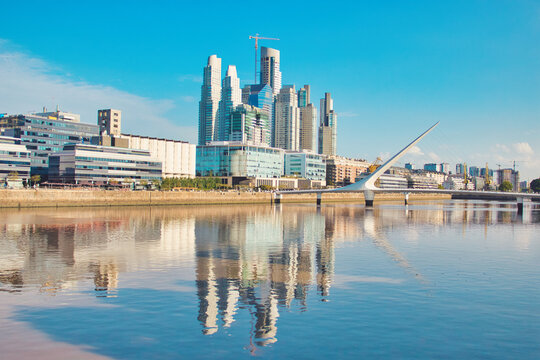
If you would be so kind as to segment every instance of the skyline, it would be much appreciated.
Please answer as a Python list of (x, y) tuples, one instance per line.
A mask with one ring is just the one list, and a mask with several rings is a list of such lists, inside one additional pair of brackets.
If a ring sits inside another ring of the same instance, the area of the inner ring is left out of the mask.
[[(282, 84), (311, 85), (312, 101), (316, 105), (326, 92), (332, 93), (340, 120), (338, 126), (338, 154), (373, 161), (379, 156), (394, 152), (408, 142), (420, 130), (440, 120), (441, 127), (422, 142), (417, 150), (403, 159), (402, 164), (413, 161), (418, 167), (429, 162), (466, 162), (470, 166), (483, 167), (487, 161), (491, 169), (512, 167), (512, 160), (527, 160), (516, 165), (523, 179), (532, 180), (540, 175), (540, 124), (540, 70), (537, 63), (540, 58), (540, 4), (528, 1), (479, 2), (445, 4), (417, 3), (409, 7), (396, 2), (383, 5), (351, 4), (319, 14), (316, 5), (301, 11), (310, 22), (290, 27), (285, 25), (292, 19), (274, 9), (268, 9), (270, 19), (251, 19), (245, 4), (238, 5), (238, 24), (228, 23), (226, 31), (216, 31), (223, 22), (226, 7), (216, 2), (203, 27), (185, 14), (180, 23), (170, 21), (181, 14), (180, 6), (169, 2), (169, 10), (139, 6), (129, 8), (121, 3), (107, 6), (108, 13), (102, 13), (101, 2), (93, 3), (84, 16), (77, 16), (81, 8), (70, 3), (36, 4), (25, 10), (25, 21), (37, 25), (25, 28), (16, 17), (6, 17), (0, 44), (0, 78), (5, 85), (0, 92), (0, 113), (24, 113), (41, 110), (42, 106), (80, 113), (83, 122), (96, 123), (98, 108), (117, 108), (123, 110), (125, 131), (197, 142), (198, 103), (203, 68), (209, 55), (216, 54), (223, 59), (222, 72), (230, 65), (236, 65), (241, 87), (253, 81), (253, 41), (247, 37), (256, 33), (282, 39), (258, 44), (281, 51)], [(162, 21), (143, 28), (139, 21), (159, 15)], [(8, 14), (22, 12), (21, 4), (5, 4)], [(51, 26), (48, 14), (63, 19), (62, 26)], [(185, 5), (188, 11), (203, 11), (199, 5)], [(300, 5), (288, 4), (292, 14)], [(327, 26), (316, 26), (327, 16)], [(114, 26), (103, 27), (114, 20)]]

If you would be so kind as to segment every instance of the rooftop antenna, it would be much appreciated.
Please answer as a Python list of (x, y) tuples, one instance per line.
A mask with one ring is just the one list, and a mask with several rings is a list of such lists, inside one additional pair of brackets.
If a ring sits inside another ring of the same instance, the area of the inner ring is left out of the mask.
[(264, 40), (281, 40), (277, 38), (260, 37), (258, 33), (257, 33), (253, 36), (249, 36), (249, 39), (255, 39), (255, 72), (254, 85), (257, 84), (257, 63), (258, 45), (258, 41), (259, 39)]

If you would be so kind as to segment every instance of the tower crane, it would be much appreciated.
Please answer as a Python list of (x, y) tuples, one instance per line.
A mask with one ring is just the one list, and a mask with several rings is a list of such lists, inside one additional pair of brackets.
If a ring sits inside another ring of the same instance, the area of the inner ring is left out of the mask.
[(277, 38), (262, 37), (257, 33), (253, 36), (249, 36), (249, 39), (255, 39), (255, 73), (254, 84), (257, 84), (257, 61), (258, 45), (258, 41), (259, 39), (264, 40), (281, 40)]

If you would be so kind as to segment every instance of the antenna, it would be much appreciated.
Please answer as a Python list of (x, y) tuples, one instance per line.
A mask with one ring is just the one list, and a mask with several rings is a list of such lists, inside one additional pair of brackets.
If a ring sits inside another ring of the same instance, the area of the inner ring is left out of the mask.
[(257, 33), (253, 36), (249, 36), (249, 39), (255, 39), (255, 72), (254, 85), (257, 84), (257, 63), (258, 45), (258, 41), (259, 39), (264, 40), (281, 40), (277, 38), (260, 37), (258, 33)]

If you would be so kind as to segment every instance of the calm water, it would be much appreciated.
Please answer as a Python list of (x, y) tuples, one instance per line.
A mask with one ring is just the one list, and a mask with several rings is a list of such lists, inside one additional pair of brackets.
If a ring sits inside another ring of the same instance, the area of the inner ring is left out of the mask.
[(337, 358), (540, 359), (540, 208), (529, 208), (522, 217), (517, 215), (514, 204), (465, 201), (441, 201), (409, 205), (385, 204), (368, 211), (362, 205), (298, 205), (264, 206), (61, 209), (0, 211), (0, 359), (95, 359), (248, 358), (254, 356), (274, 358)]

